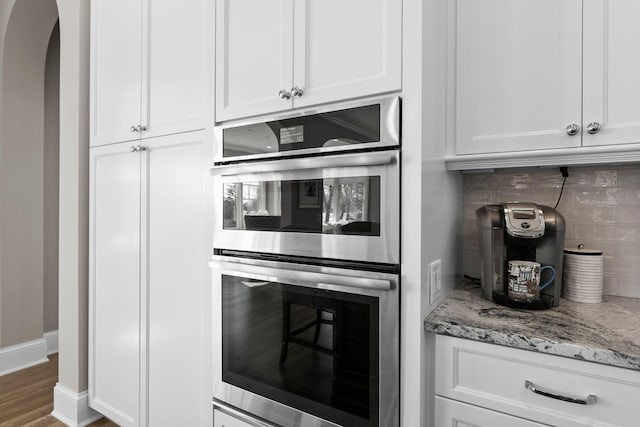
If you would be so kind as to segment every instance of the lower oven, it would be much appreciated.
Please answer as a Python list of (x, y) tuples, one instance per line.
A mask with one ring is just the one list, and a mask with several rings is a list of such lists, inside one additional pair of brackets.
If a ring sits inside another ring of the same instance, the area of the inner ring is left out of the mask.
[(396, 266), (377, 266), (372, 269), (360, 263), (345, 263), (339, 267), (329, 265), (302, 263), (293, 257), (216, 250), (211, 262), (213, 274), (214, 340), (214, 402), (228, 405), (279, 426), (399, 426), (399, 277)]

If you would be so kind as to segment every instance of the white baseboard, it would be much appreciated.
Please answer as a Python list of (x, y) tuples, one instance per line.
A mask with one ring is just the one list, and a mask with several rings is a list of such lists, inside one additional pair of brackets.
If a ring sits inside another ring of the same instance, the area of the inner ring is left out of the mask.
[(79, 393), (71, 390), (61, 384), (57, 383), (54, 389), (54, 409), (51, 415), (69, 427), (83, 427), (103, 417), (101, 414), (95, 411), (88, 406), (88, 392), (84, 391)]
[(0, 376), (23, 369), (42, 363), (48, 362), (47, 353), (47, 343), (44, 338), (34, 340), (0, 349)]
[(59, 352), (58, 351), (58, 330), (54, 330), (56, 331), (44, 332), (43, 337), (47, 343), (46, 348), (46, 354), (48, 355)]

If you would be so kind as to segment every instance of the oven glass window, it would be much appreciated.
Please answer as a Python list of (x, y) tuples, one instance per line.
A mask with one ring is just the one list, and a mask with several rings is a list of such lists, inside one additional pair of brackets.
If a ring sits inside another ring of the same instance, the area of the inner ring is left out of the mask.
[(380, 141), (380, 104), (359, 107), (337, 111), (230, 128), (223, 129), (223, 157), (229, 157), (284, 152), (305, 149), (339, 146), (347, 146)]
[(228, 275), (222, 275), (223, 381), (236, 386), (341, 425), (358, 426), (378, 426), (379, 300), (374, 297), (310, 288)]
[(306, 180), (223, 183), (223, 228), (268, 231), (297, 232), (331, 234), (350, 234), (372, 236), (380, 236), (380, 176), (362, 176)]

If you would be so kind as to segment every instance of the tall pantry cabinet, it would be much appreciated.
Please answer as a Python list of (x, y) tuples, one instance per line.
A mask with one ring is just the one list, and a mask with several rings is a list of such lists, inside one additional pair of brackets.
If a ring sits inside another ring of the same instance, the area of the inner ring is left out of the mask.
[(208, 262), (212, 246), (212, 215), (211, 184), (208, 172), (213, 156), (210, 132), (204, 129), (207, 121), (212, 121), (213, 6), (207, 0), (92, 0), (91, 33), (90, 248), (89, 307), (89, 405), (121, 426), (202, 426), (211, 424), (210, 343), (210, 274)]

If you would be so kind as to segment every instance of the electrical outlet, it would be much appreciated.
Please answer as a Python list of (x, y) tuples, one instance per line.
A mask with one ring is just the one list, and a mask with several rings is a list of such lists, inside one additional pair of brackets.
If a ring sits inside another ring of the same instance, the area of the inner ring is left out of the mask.
[(442, 274), (441, 267), (441, 260), (439, 259), (430, 263), (428, 267), (429, 280), (430, 298), (429, 303), (433, 304), (440, 295), (442, 291), (442, 282), (441, 278)]

